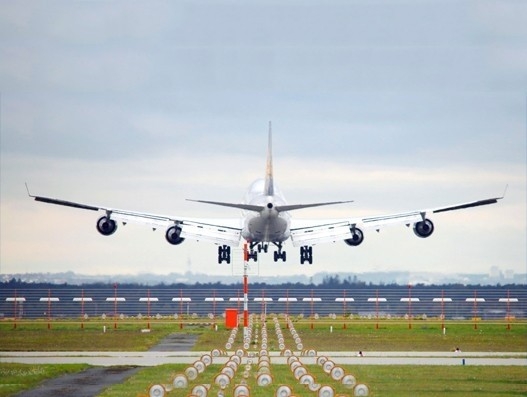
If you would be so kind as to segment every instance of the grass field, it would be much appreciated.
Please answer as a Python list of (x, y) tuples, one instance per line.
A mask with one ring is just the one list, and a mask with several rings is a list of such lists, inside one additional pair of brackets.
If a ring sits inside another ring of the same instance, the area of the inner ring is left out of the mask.
[[(463, 351), (514, 352), (527, 352), (527, 322), (516, 322), (509, 330), (506, 323), (480, 323), (475, 330), (472, 322), (446, 323), (446, 334), (442, 333), (440, 324), (428, 321), (414, 322), (410, 330), (407, 323), (385, 321), (376, 328), (376, 322), (367, 322), (347, 323), (344, 330), (343, 324), (318, 322), (311, 328), (311, 322), (295, 322), (295, 327), (302, 337), (303, 346), (323, 351), (450, 351), (459, 346)], [(175, 332), (198, 333), (200, 336), (194, 350), (205, 351), (224, 346), (231, 331), (219, 324), (217, 332), (209, 323), (186, 325), (181, 328), (179, 322), (151, 322), (151, 332), (143, 333), (139, 330), (146, 328), (144, 321), (118, 323), (116, 330), (112, 323), (90, 322), (84, 323), (83, 329), (76, 323), (55, 321), (49, 330), (45, 322), (26, 322), (17, 324), (16, 329), (9, 322), (0, 323), (0, 350), (7, 351), (136, 351), (143, 351), (147, 350), (168, 334)], [(271, 339), (268, 350), (278, 350), (278, 344)], [(285, 338), (289, 333), (283, 325)], [(105, 325), (107, 332), (102, 332)], [(333, 332), (329, 333), (332, 325)]]
[[(403, 396), (436, 397), (448, 395), (461, 397), (468, 396), (488, 397), (503, 396), (525, 396), (527, 392), (527, 369), (523, 367), (500, 367), (400, 366), (342, 366), (347, 373), (354, 375), (358, 382), (368, 385), (371, 396)], [(114, 385), (99, 396), (104, 397), (139, 396), (147, 395), (149, 385), (154, 383), (169, 384), (174, 373), (183, 373), (185, 366), (165, 365), (152, 368), (146, 368), (123, 384)], [(255, 370), (246, 381), (253, 397), (265, 397), (274, 396), (274, 392), (279, 385), (285, 384), (290, 385), (296, 396), (316, 396), (296, 380), (287, 365), (274, 365), (272, 368), (273, 384), (266, 387), (256, 386)], [(352, 396), (351, 390), (330, 379), (319, 366), (306, 366), (319, 384), (332, 386), (336, 394)], [(196, 379), (212, 379), (220, 370), (220, 366), (212, 365)], [(188, 388), (178, 390), (167, 395), (187, 395), (198, 382), (191, 382)], [(239, 384), (244, 378), (239, 370), (227, 390), (231, 390), (233, 384)], [(217, 385), (212, 384), (209, 392), (209, 396), (217, 396), (220, 389)], [(226, 397), (232, 395), (225, 392)]]
[(12, 396), (21, 391), (33, 388), (43, 381), (52, 378), (65, 374), (81, 371), (89, 367), (83, 364), (67, 365), (38, 365), (12, 364), (0, 363), (0, 397)]
[[(304, 347), (324, 351), (452, 351), (457, 345), (466, 353), (472, 351), (495, 352), (525, 352), (527, 358), (527, 322), (514, 322), (510, 330), (503, 322), (480, 322), (475, 330), (473, 322), (446, 323), (446, 334), (442, 333), (439, 323), (431, 321), (414, 321), (410, 330), (406, 322), (385, 321), (380, 323), (370, 322), (342, 323), (313, 322), (305, 321), (294, 325), (301, 337)], [(145, 322), (118, 322), (116, 330), (111, 322), (85, 322), (83, 329), (78, 322), (54, 321), (49, 330), (46, 322), (18, 322), (16, 329), (11, 322), (0, 323), (0, 350), (5, 351), (32, 351), (36, 350), (59, 351), (99, 350), (114, 351), (145, 351), (172, 332), (199, 333), (199, 338), (194, 350), (209, 351), (215, 348), (223, 349), (231, 331), (219, 324), (217, 331), (209, 324), (184, 324), (182, 328), (179, 322), (151, 321), (151, 332), (144, 333)], [(358, 382), (368, 384), (372, 396), (527, 396), (527, 367), (441, 366), (344, 366), (345, 371), (355, 376)], [(54, 377), (60, 374), (85, 369), (84, 365), (26, 365), (1, 363), (0, 368), (0, 396), (12, 396), (18, 391), (33, 387), (44, 379)], [(154, 383), (169, 384), (174, 373), (182, 373), (187, 366), (174, 364), (145, 368), (127, 381), (106, 390), (101, 397), (147, 395), (148, 386)], [(287, 365), (272, 365), (273, 386), (262, 387), (256, 386), (256, 365), (244, 379), (242, 370), (238, 370), (230, 386), (245, 380), (251, 390), (251, 396), (272, 396), (278, 384), (290, 384), (297, 396), (317, 395), (300, 385)], [(320, 384), (331, 384), (337, 394), (352, 395), (350, 390), (333, 380), (317, 365), (305, 366)], [(193, 383), (212, 383), (209, 396), (217, 396), (219, 389), (212, 381), (221, 366), (211, 365)], [(269, 351), (278, 350), (278, 344), (274, 334), (274, 326), (268, 321)], [(289, 347), (294, 343), (284, 324), (281, 329)], [(189, 395), (191, 387), (177, 392), (172, 392), (167, 395)], [(234, 345), (243, 343), (239, 331)]]

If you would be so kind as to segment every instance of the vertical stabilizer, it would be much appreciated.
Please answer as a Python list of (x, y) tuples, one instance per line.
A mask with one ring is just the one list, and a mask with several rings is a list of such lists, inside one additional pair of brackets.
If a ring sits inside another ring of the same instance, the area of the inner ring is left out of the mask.
[(265, 183), (264, 194), (268, 196), (273, 196), (274, 194), (273, 168), (272, 165), (272, 130), (271, 121), (269, 122), (268, 143), (268, 148), (267, 159), (266, 170)]

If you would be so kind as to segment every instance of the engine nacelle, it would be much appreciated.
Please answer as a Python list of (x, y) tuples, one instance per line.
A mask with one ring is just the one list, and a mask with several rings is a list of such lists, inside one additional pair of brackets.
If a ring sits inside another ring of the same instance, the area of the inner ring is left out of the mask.
[(356, 228), (350, 228), (350, 231), (352, 235), (352, 237), (344, 240), (345, 243), (350, 246), (357, 246), (361, 244), (363, 242), (364, 238), (363, 232), (360, 229)]
[(413, 226), (413, 230), (415, 235), (421, 238), (426, 238), (430, 236), (433, 232), (434, 230), (434, 225), (431, 220), (427, 219), (422, 220), (424, 221), (416, 222)]
[(166, 239), (170, 244), (174, 245), (178, 245), (182, 243), (185, 239), (181, 237), (180, 238), (181, 231), (182, 233), (182, 228), (178, 226), (172, 226), (167, 229), (167, 230), (165, 235)]
[(108, 216), (101, 216), (103, 217), (99, 218), (96, 225), (98, 232), (105, 236), (108, 236), (113, 234), (117, 229), (117, 223), (112, 219)]

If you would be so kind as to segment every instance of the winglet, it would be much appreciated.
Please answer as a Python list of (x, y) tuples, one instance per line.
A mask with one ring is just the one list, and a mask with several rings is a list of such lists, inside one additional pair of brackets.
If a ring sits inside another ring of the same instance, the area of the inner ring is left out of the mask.
[(501, 197), (502, 199), (505, 198), (508, 188), (508, 184), (506, 184), (502, 197)]
[(35, 196), (31, 194), (28, 186), (27, 182), (25, 182), (25, 186), (29, 197), (34, 198)]

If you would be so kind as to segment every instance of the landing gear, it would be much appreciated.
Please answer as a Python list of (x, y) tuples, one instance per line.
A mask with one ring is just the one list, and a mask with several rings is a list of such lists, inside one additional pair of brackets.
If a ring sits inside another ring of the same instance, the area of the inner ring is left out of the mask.
[(269, 252), (268, 251), (268, 244), (261, 244), (261, 243), (257, 245), (258, 252), (261, 253), (263, 251), (265, 253)]
[(300, 247), (300, 264), (304, 264), (304, 262), (308, 262), (310, 264), (314, 263), (313, 262), (313, 248), (310, 246), (304, 246)]
[(226, 245), (224, 245), (218, 247), (218, 263), (220, 264), (224, 261), (226, 261), (228, 265), (229, 264), (231, 263), (231, 247)]
[(284, 251), (282, 251), (282, 242), (277, 242), (279, 243), (273, 242), (273, 244), (275, 244), (277, 246), (278, 250), (274, 252), (274, 262), (278, 262), (278, 260), (282, 260), (284, 263), (286, 260), (286, 252)]
[[(249, 247), (249, 251), (247, 257), (248, 260), (252, 260), (251, 259), (256, 262), (258, 259), (258, 253), (262, 251), (262, 244), (253, 242), (251, 242)], [(257, 250), (253, 249), (257, 246)]]
[[(258, 254), (263, 252), (267, 253), (269, 249), (269, 244), (260, 242), (261, 243), (255, 242), (251, 242), (249, 245), (248, 260), (252, 260), (257, 261), (258, 258)], [(282, 242), (271, 242), (278, 248), (274, 253), (274, 262), (278, 262), (279, 260), (286, 261), (286, 252), (282, 250)]]

